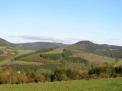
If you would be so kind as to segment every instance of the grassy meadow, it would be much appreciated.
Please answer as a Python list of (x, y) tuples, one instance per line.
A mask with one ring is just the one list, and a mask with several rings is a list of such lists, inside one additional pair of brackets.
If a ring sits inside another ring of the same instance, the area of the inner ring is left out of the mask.
[(52, 82), (38, 83), (25, 84), (13, 85), (0, 85), (0, 91), (122, 91), (122, 78), (117, 78), (113, 79), (108, 79), (92, 80), (85, 80), (77, 81), (79, 80), (74, 81), (60, 82), (54, 82), (50, 83)]

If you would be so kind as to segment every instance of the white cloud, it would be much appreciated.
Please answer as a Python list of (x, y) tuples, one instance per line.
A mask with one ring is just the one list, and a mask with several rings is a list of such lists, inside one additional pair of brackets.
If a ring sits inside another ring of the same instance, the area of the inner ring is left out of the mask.
[(55, 36), (55, 37), (46, 36), (42, 36), (30, 35), (31, 36), (25, 35), (21, 35), (23, 36), (2, 36), (2, 38), (7, 40), (13, 43), (19, 43), (34, 42), (55, 42), (60, 43), (71, 44), (75, 43), (79, 41), (86, 40), (92, 41), (92, 42), (100, 44), (104, 44), (117, 45), (122, 46), (122, 39), (116, 38), (110, 38), (106, 40), (97, 40), (97, 39), (95, 40), (91, 39), (92, 40), (88, 39), (72, 38), (67, 38), (63, 36), (62, 37), (58, 36), (60, 37)]
[(110, 44), (114, 45), (118, 45), (122, 46), (122, 39), (116, 38), (112, 38), (107, 40), (104, 42)]
[(79, 41), (82, 39), (71, 38), (57, 37), (52, 37), (46, 36), (48, 37), (44, 36), (37, 36), (33, 35), (27, 36), (28, 35), (25, 35), (21, 36), (8, 36), (6, 39), (11, 42), (15, 43), (19, 43), (32, 42), (55, 42), (60, 43), (71, 44)]

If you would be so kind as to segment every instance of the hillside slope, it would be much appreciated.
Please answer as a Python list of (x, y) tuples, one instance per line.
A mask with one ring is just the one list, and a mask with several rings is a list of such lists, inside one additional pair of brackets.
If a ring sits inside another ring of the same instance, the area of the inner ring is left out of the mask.
[(46, 42), (34, 42), (32, 43), (21, 43), (16, 45), (17, 47), (22, 48), (34, 50), (38, 50), (37, 51), (42, 49), (51, 48), (62, 47), (66, 45), (60, 43)]
[(0, 46), (13, 46), (15, 45), (1, 38), (0, 39)]
[(77, 43), (69, 46), (69, 47), (66, 48), (70, 49), (79, 50), (87, 52), (92, 53), (99, 55), (111, 57), (116, 58), (122, 58), (122, 47), (120, 46), (116, 46), (104, 44), (96, 44), (89, 41), (81, 41)]

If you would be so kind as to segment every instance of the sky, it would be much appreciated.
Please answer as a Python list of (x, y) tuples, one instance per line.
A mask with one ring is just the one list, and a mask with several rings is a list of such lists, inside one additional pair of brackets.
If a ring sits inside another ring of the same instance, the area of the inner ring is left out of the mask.
[(70, 43), (74, 43), (78, 41), (87, 40), (89, 40), (96, 43), (103, 44), (107, 44), (118, 45), (122, 46), (122, 0), (0, 0), (0, 38), (3, 38), (13, 43), (18, 43), (42, 41), (49, 42), (58, 42), (70, 44)]

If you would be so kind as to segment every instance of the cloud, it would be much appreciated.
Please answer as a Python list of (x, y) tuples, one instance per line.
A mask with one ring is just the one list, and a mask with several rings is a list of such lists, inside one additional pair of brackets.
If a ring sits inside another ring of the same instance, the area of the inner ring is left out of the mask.
[[(26, 35), (22, 35), (18, 36), (9, 36), (4, 38), (13, 43), (20, 43), (35, 42), (55, 42), (60, 43), (71, 44), (75, 43), (79, 41), (85, 40), (87, 39), (73, 38), (65, 38), (62, 36), (61, 38), (60, 36), (58, 37), (45, 36), (41, 36), (31, 35), (30, 36)], [(98, 39), (94, 40), (88, 40), (91, 41), (98, 44), (104, 44), (117, 45), (122, 46), (122, 39), (116, 38), (110, 38), (106, 40), (96, 40)]]
[(122, 45), (122, 39), (116, 38), (112, 38), (107, 40), (104, 42), (107, 43), (114, 45)]
[(72, 38), (56, 37), (52, 37), (46, 36), (48, 37), (44, 36), (33, 36), (35, 35), (31, 36), (33, 35), (27, 36), (28, 35), (25, 35), (21, 36), (11, 36), (11, 38), (15, 38), (24, 42), (54, 42), (61, 43), (70, 44), (74, 43), (78, 41), (80, 41), (80, 39)]

